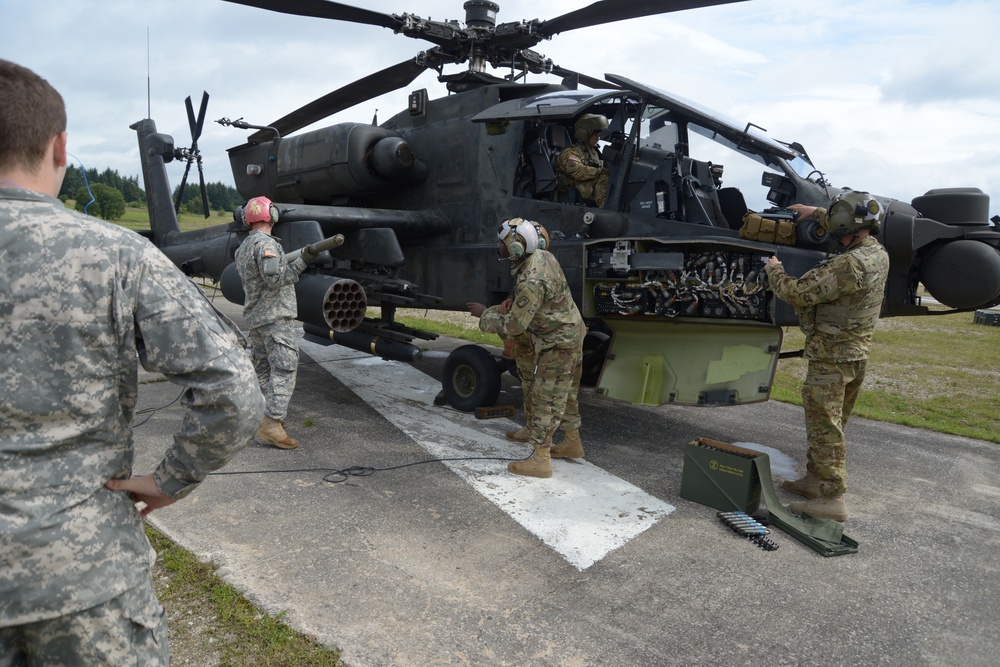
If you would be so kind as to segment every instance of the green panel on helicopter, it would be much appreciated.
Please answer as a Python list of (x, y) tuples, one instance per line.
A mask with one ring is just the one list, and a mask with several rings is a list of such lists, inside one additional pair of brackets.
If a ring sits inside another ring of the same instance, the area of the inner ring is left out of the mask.
[(613, 332), (609, 353), (598, 384), (598, 392), (607, 397), (645, 405), (679, 404), (684, 405), (733, 405), (766, 401), (769, 395), (782, 343), (782, 328), (762, 324), (739, 322), (708, 322), (630, 318), (608, 318), (606, 322)]

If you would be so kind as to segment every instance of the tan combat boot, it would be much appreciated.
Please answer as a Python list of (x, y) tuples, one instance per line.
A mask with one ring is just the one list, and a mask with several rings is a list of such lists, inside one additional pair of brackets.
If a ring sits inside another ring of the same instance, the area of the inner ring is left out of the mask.
[(811, 499), (821, 498), (820, 485), (820, 479), (807, 471), (806, 475), (799, 479), (794, 481), (786, 480), (781, 483), (781, 487), (789, 492)]
[(790, 502), (789, 509), (792, 513), (797, 515), (806, 514), (815, 518), (826, 519), (831, 519), (837, 521), (845, 521), (849, 518), (845, 502), (842, 495), (831, 498), (820, 497), (804, 501)]
[(299, 442), (287, 435), (283, 427), (284, 422), (265, 416), (257, 434), (259, 439), (269, 442), (275, 446), (282, 449), (292, 449), (299, 446)]
[(519, 475), (543, 478), (550, 478), (552, 475), (552, 470), (549, 446), (535, 446), (533, 455), (526, 459), (509, 463), (508, 468), (509, 472)]
[(530, 432), (527, 427), (523, 427), (517, 430), (506, 432), (505, 436), (509, 439), (516, 442), (528, 442)]
[(566, 431), (563, 441), (558, 445), (551, 448), (550, 452), (551, 458), (584, 458), (584, 451), (578, 430)]

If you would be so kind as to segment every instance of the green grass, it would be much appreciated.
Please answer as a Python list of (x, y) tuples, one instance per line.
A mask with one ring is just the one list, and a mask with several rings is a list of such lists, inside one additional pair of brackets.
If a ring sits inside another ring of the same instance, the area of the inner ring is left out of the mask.
[[(876, 330), (865, 382), (854, 415), (881, 421), (1000, 443), (1000, 412), (997, 408), (997, 392), (1000, 385), (1000, 328), (974, 324), (972, 313), (882, 319)], [(801, 405), (800, 389), (807, 362), (801, 359), (780, 360), (772, 394), (773, 399)], [(790, 328), (785, 331), (783, 350), (801, 349), (804, 337), (799, 330)]]
[[(172, 619), (170, 644), (187, 641), (210, 647), (218, 656), (216, 664), (224, 666), (317, 667), (341, 667), (339, 653), (292, 629), (282, 621), (282, 615), (272, 616), (260, 612), (239, 595), (237, 591), (216, 576), (212, 567), (200, 561), (189, 552), (177, 546), (162, 534), (147, 525), (146, 533), (159, 555), (157, 567), (164, 568), (163, 581), (157, 591), (158, 597), (168, 612), (168, 622)], [(197, 607), (199, 623), (186, 625), (178, 621), (193, 614), (183, 612)], [(197, 633), (196, 637), (185, 637), (183, 633)]]
[[(210, 217), (206, 219), (202, 214), (195, 214), (181, 213), (178, 217), (181, 230), (185, 231), (228, 223), (232, 221), (232, 212), (225, 212), (221, 215), (217, 212), (213, 211)], [(119, 225), (135, 231), (145, 231), (150, 229), (148, 210), (145, 206), (139, 207), (127, 205), (123, 217), (112, 222)], [(67, 208), (73, 209), (75, 205), (75, 200), (68, 200), (65, 204)]]
[(476, 329), (469, 329), (447, 322), (415, 317), (398, 317), (394, 320), (409, 327), (469, 341), (469, 342), (497, 347), (503, 347), (503, 341), (495, 334), (489, 334)]

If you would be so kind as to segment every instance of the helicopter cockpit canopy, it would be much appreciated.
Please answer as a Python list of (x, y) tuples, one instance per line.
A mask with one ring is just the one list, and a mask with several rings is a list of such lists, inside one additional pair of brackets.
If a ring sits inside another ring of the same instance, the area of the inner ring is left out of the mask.
[[(688, 124), (691, 129), (728, 147), (751, 155), (759, 162), (773, 168), (782, 167), (776, 158), (792, 163), (802, 163), (812, 169), (807, 156), (762, 134), (752, 125), (741, 128), (734, 122), (693, 102), (617, 75), (609, 74), (605, 77), (613, 83), (621, 85), (622, 89), (556, 91), (502, 102), (472, 117), (474, 122), (492, 122), (522, 120), (555, 121), (568, 121), (583, 113), (624, 104), (633, 109), (644, 107), (642, 121), (649, 121), (647, 132), (653, 133), (667, 122)], [(616, 130), (614, 121), (608, 132)]]
[[(768, 199), (774, 202), (782, 198), (788, 199), (811, 175), (819, 174), (800, 145), (776, 141), (752, 124), (741, 126), (719, 114), (683, 98), (620, 76), (609, 74), (605, 78), (616, 88), (550, 91), (504, 101), (472, 117), (475, 122), (500, 124), (518, 121), (526, 122), (526, 147), (540, 144), (544, 158), (535, 161), (534, 186), (524, 195), (537, 198), (548, 197), (555, 184), (545, 165), (565, 144), (565, 130), (572, 130), (574, 120), (586, 113), (602, 114), (611, 120), (601, 139), (611, 144), (603, 153), (613, 175), (626, 171), (620, 186), (625, 207), (639, 192), (637, 181), (661, 177), (665, 171), (657, 164), (668, 159), (677, 161), (673, 168), (682, 176), (691, 175), (699, 182), (707, 198), (714, 200), (708, 174), (714, 173), (715, 187), (720, 187), (721, 166), (713, 166), (713, 159), (726, 164), (736, 156), (748, 166), (756, 164), (778, 173), (765, 173), (761, 183), (769, 188)], [(697, 136), (707, 139), (704, 143), (714, 147), (707, 156), (702, 154), (701, 145), (694, 142)], [(625, 159), (619, 163), (613, 161), (617, 155)], [(741, 171), (745, 180), (751, 175)]]

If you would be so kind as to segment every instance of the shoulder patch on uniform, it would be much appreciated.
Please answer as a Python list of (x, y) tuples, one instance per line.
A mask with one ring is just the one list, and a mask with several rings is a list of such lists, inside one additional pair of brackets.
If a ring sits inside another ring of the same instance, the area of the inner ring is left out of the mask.
[(272, 249), (265, 249), (262, 255), (266, 258), (273, 258), (278, 256), (276, 252)]
[(570, 154), (567, 159), (574, 161), (581, 162), (580, 158), (574, 154)]
[(529, 302), (529, 298), (525, 295), (523, 295), (518, 298), (516, 305), (521, 308), (525, 307)]

